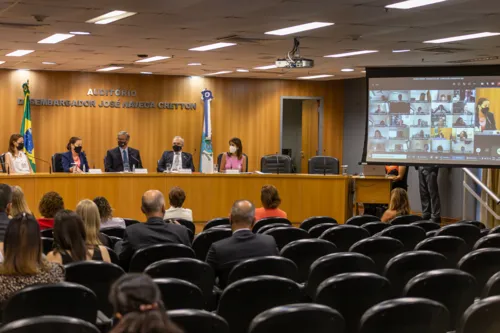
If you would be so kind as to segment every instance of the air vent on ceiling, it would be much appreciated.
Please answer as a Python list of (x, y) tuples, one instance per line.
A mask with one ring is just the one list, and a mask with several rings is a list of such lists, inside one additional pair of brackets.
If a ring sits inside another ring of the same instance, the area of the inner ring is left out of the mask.
[(217, 37), (217, 41), (221, 41), (234, 43), (241, 44), (265, 44), (274, 43), (280, 40), (272, 39), (254, 38), (250, 38), (244, 37), (237, 35), (228, 35), (230, 36), (226, 36), (218, 38)]
[(416, 49), (416, 51), (426, 52), (433, 53), (444, 53), (448, 54), (460, 52), (469, 51), (471, 50), (459, 48), (444, 47), (438, 46), (433, 46), (435, 47), (431, 47)]
[(497, 56), (490, 56), (488, 57), (484, 57), (468, 59), (460, 60), (449, 61), (446, 63), (460, 64), (465, 63), (469, 63), (480, 62), (497, 60), (500, 58)]

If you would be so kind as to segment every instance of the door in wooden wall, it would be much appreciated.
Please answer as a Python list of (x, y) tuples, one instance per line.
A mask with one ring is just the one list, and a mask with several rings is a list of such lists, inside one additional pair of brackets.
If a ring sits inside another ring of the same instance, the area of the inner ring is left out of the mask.
[(301, 173), (308, 173), (308, 161), (312, 156), (320, 155), (319, 148), (319, 113), (320, 101), (312, 99), (302, 100), (302, 140), (301, 163)]

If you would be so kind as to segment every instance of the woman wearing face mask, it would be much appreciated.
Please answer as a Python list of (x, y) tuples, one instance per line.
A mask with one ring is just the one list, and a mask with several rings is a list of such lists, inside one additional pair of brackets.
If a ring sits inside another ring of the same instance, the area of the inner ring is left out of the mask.
[(481, 131), (490, 130), (497, 130), (496, 125), (495, 118), (493, 113), (489, 111), (490, 107), (490, 101), (485, 98), (480, 98), (477, 103), (476, 112), (475, 127), (480, 129)]
[(229, 142), (229, 152), (223, 154), (220, 167), (220, 171), (222, 172), (233, 169), (239, 170), (242, 172), (247, 172), (246, 161), (246, 157), (243, 153), (242, 144), (240, 138), (232, 138)]
[(82, 139), (78, 137), (71, 137), (67, 145), (68, 152), (62, 154), (62, 163), (64, 172), (78, 173), (87, 172), (89, 169), (88, 163), (85, 154), (82, 150)]
[(17, 174), (27, 174), (32, 173), (31, 166), (28, 159), (26, 155), (23, 151), (24, 147), (24, 138), (19, 134), (12, 134), (9, 140), (9, 147), (8, 151), (5, 155), (5, 161), (6, 169), (8, 166), (10, 173)]

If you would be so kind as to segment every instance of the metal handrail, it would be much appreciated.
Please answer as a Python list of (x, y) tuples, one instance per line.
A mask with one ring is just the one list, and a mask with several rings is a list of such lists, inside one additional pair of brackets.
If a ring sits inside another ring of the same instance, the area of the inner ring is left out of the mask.
[(462, 168), (462, 169), (474, 182), (476, 184), (480, 186), (482, 190), (486, 191), (492, 198), (496, 203), (496, 205), (499, 205), (500, 204), (500, 200), (494, 192), (492, 191), (480, 180), (467, 168)]

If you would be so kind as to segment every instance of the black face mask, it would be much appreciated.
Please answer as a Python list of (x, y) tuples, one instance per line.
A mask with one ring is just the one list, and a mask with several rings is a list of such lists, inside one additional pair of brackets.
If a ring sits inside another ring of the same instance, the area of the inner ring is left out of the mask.
[(489, 107), (484, 107), (482, 110), (482, 112), (486, 113), (489, 112), (490, 107), (489, 109)]
[(118, 146), (124, 148), (122, 147), (126, 146), (127, 142), (123, 141), (118, 141)]
[(82, 150), (82, 146), (78, 146), (80, 147), (75, 147), (74, 150), (77, 154), (80, 154)]
[(181, 146), (173, 145), (172, 148), (174, 152), (179, 152), (183, 149), (182, 148)]
[(20, 152), (21, 149), (22, 151), (24, 147), (24, 143), (19, 143), (17, 146), (17, 148)]

